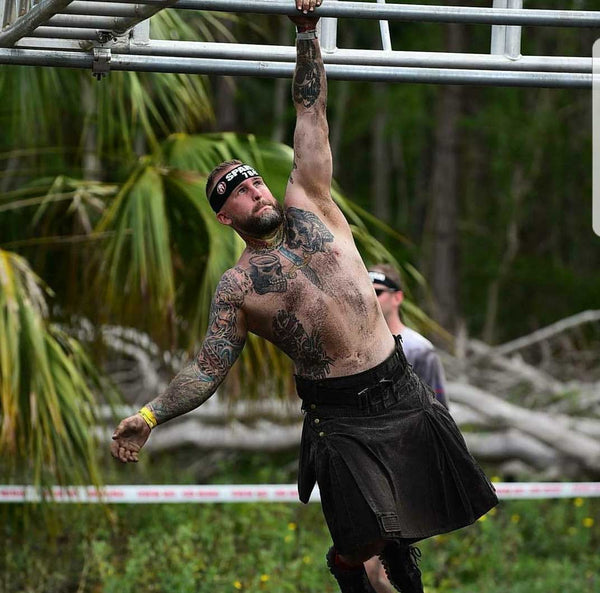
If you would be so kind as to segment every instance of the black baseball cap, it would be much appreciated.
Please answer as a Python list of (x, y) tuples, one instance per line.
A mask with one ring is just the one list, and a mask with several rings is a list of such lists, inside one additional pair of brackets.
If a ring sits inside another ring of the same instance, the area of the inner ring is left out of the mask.
[(383, 272), (378, 270), (374, 270), (368, 272), (370, 280), (374, 283), (381, 284), (393, 290), (398, 291), (402, 290), (396, 281), (393, 280)]

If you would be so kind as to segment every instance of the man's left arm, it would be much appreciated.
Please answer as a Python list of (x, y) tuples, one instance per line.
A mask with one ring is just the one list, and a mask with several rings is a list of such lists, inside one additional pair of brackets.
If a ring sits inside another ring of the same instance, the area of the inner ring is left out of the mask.
[[(332, 159), (329, 141), (329, 130), (326, 116), (327, 82), (319, 44), (316, 34), (317, 17), (299, 15), (291, 18), (298, 30), (296, 43), (297, 57), (292, 93), (296, 114), (296, 124), (294, 136), (294, 167), (291, 173), (286, 193), (286, 203), (290, 204), (309, 199), (314, 205), (328, 211), (333, 203), (331, 196)], [(297, 7), (308, 10), (321, 4), (321, 0), (297, 0)]]

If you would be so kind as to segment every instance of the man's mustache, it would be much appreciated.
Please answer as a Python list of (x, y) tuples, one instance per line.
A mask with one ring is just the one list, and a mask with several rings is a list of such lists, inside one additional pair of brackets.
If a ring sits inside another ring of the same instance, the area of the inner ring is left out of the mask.
[(254, 213), (258, 212), (259, 210), (265, 206), (270, 206), (274, 208), (273, 204), (269, 202), (260, 202), (254, 207), (253, 212)]

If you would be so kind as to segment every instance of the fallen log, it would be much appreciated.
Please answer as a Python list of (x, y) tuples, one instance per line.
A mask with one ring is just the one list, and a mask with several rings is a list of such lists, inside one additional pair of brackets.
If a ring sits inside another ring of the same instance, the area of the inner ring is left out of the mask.
[(593, 438), (575, 432), (567, 427), (565, 423), (544, 412), (527, 410), (505, 401), (471, 385), (456, 383), (450, 383), (447, 392), (449, 400), (458, 402), (475, 409), (486, 418), (492, 427), (500, 427), (509, 425), (528, 435), (532, 436), (555, 449), (562, 454), (576, 460), (587, 470), (597, 475), (600, 474), (600, 443)]

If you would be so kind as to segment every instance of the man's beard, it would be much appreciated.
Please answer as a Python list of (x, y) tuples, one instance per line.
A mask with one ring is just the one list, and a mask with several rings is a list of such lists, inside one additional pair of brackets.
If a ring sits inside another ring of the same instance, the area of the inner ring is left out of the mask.
[(262, 203), (254, 209), (257, 211), (267, 205), (273, 206), (258, 216), (253, 214), (244, 220), (238, 220), (234, 221), (234, 228), (243, 233), (258, 238), (271, 235), (284, 221), (284, 212), (283, 207), (277, 201), (266, 204)]

